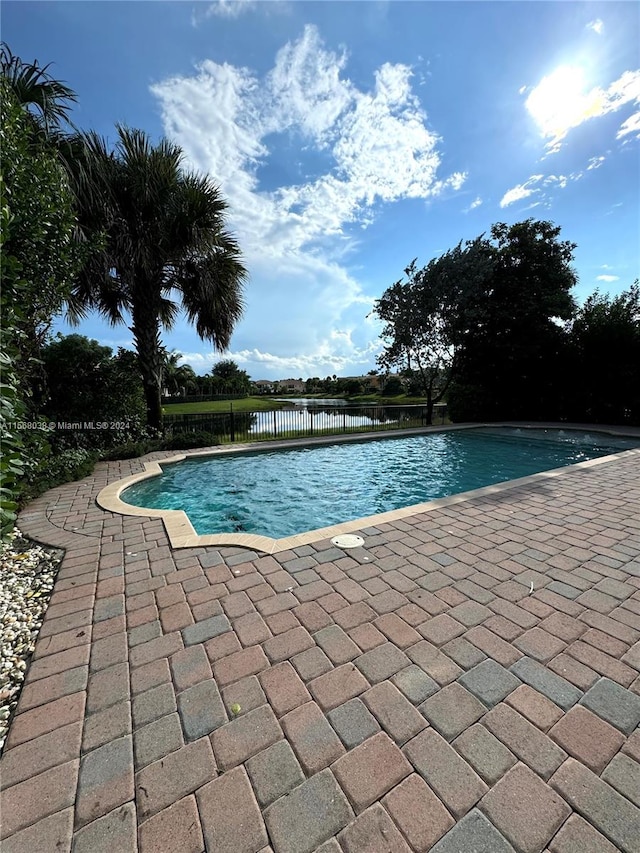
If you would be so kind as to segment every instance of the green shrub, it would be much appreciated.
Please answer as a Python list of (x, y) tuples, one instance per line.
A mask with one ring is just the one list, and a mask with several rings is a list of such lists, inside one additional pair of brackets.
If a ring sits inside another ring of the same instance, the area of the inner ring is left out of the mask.
[(219, 444), (219, 440), (217, 436), (209, 432), (187, 432), (175, 434), (162, 442), (162, 449), (173, 450), (191, 449), (204, 447), (215, 446)]
[(149, 453), (163, 449), (161, 440), (157, 439), (144, 439), (136, 441), (129, 441), (101, 453), (100, 458), (106, 461), (115, 461), (136, 458), (143, 456)]
[(219, 445), (219, 440), (217, 436), (208, 432), (202, 431), (198, 432), (188, 432), (176, 434), (165, 439), (146, 439), (138, 441), (131, 441), (101, 453), (101, 459), (108, 461), (112, 461), (136, 458), (160, 450), (185, 450)]
[(44, 407), (44, 413), (50, 421), (61, 422), (107, 424), (109, 429), (60, 430), (51, 437), (56, 447), (62, 449), (86, 448), (91, 449), (106, 449), (145, 439), (145, 406), (136, 353), (120, 348), (114, 357), (110, 348), (79, 334), (64, 336), (59, 334), (43, 349), (43, 359), (47, 380), (48, 398)]
[(382, 391), (382, 395), (393, 397), (404, 394), (404, 387), (402, 382), (398, 376), (390, 376), (386, 382)]
[(23, 504), (37, 497), (53, 487), (81, 479), (92, 473), (98, 457), (95, 452), (80, 448), (59, 451), (54, 454), (49, 451), (32, 466), (29, 474), (28, 481), (23, 481), (21, 491), (21, 500)]

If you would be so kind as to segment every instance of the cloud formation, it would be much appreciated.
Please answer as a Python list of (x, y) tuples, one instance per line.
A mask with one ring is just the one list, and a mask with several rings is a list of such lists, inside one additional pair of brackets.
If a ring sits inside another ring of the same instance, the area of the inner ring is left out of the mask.
[(600, 19), (595, 19), (587, 24), (586, 28), (591, 30), (600, 36), (602, 34), (604, 27), (604, 22)]
[(630, 134), (635, 134), (635, 138), (640, 138), (640, 111), (631, 116), (621, 124), (615, 137), (619, 139)]
[[(263, 351), (256, 348), (226, 352), (224, 357), (231, 359), (257, 379), (268, 374), (282, 378), (293, 376), (307, 378), (314, 375), (323, 378), (328, 375), (340, 374), (347, 370), (351, 371), (352, 375), (364, 375), (380, 350), (379, 342), (373, 341), (365, 348), (354, 348), (348, 332), (335, 332), (331, 339), (326, 341), (316, 350), (302, 354), (285, 356)], [(197, 373), (209, 372), (214, 364), (221, 359), (220, 353), (208, 352), (183, 353), (180, 363), (189, 364)], [(340, 352), (340, 338), (350, 345)]]
[(596, 277), (596, 281), (602, 281), (607, 283), (611, 283), (619, 280), (619, 276), (606, 274), (604, 275), (600, 275)]
[[(525, 181), (508, 190), (503, 196), (500, 202), (500, 207), (505, 208), (519, 201), (534, 195), (539, 199), (529, 207), (534, 207), (548, 202), (548, 192), (554, 188), (565, 189), (569, 183), (578, 181), (584, 177), (584, 172), (579, 171), (564, 175), (558, 175), (552, 174), (545, 176), (541, 174), (532, 175)], [(605, 159), (604, 157), (596, 157), (589, 160), (586, 171), (592, 170), (599, 167)]]
[(215, 16), (230, 19), (234, 19), (256, 7), (257, 3), (253, 0), (215, 0), (215, 2), (211, 3), (207, 9), (205, 15), (206, 17)]
[(534, 175), (522, 184), (517, 185), (506, 192), (500, 202), (500, 207), (504, 208), (516, 202), (524, 199), (530, 196), (538, 190), (537, 184), (544, 179), (544, 175)]
[(467, 208), (464, 209), (464, 213), (467, 213), (471, 211), (476, 209), (483, 204), (483, 199), (478, 195), (470, 204)]
[[(151, 87), (160, 105), (166, 134), (182, 146), (190, 165), (213, 176), (229, 202), (229, 223), (239, 239), (252, 279), (247, 316), (234, 337), (238, 357), (259, 359), (256, 353), (265, 353), (272, 363), (308, 363), (308, 371), (319, 375), (322, 365), (333, 364), (338, 329), (353, 329), (353, 337), (338, 341), (343, 348), (334, 358), (357, 364), (364, 354), (371, 360), (374, 329), (361, 321), (371, 308), (372, 299), (344, 262), (360, 231), (372, 224), (381, 206), (407, 199), (430, 199), (459, 190), (467, 176), (459, 171), (441, 178), (440, 137), (427, 126), (425, 112), (412, 87), (412, 72), (408, 65), (385, 63), (376, 70), (371, 90), (360, 89), (346, 76), (347, 52), (327, 50), (316, 27), (308, 25), (298, 40), (286, 44), (277, 54), (271, 71), (260, 77), (249, 69), (204, 60), (192, 76), (175, 76)], [(264, 184), (262, 168), (272, 164), (276, 162), (283, 177), (274, 188)], [(266, 305), (277, 319), (266, 327), (263, 321)], [(303, 163), (293, 162), (287, 150), (303, 151)]]

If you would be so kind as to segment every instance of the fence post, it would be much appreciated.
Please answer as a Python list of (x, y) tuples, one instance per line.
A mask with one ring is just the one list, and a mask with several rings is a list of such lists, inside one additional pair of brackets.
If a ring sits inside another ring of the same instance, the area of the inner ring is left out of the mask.
[(230, 440), (232, 443), (235, 442), (235, 421), (234, 417), (233, 406), (230, 402)]

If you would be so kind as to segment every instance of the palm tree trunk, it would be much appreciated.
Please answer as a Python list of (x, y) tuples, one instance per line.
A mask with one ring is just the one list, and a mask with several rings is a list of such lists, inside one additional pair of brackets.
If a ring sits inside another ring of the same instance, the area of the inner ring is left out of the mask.
[(162, 377), (162, 364), (161, 345), (158, 316), (151, 305), (134, 305), (132, 311), (133, 323), (132, 327), (142, 379), (147, 411), (147, 426), (154, 429), (161, 431), (163, 427), (162, 418), (161, 393)]

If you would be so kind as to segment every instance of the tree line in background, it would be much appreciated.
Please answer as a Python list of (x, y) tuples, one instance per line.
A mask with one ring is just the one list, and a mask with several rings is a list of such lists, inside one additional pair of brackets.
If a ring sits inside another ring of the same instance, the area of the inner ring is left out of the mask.
[(374, 305), (374, 312), (383, 323), (382, 338), (384, 346), (378, 361), (382, 367), (399, 369), (422, 389), (430, 410), (437, 401), (446, 400), (451, 420), (543, 420), (640, 425), (640, 288), (637, 281), (615, 298), (596, 291), (579, 308), (571, 292), (578, 280), (572, 266), (575, 244), (560, 239), (560, 228), (549, 222), (529, 220), (511, 225), (495, 224), (489, 233), (455, 247), (420, 269), (414, 260), (405, 270), (405, 277), (388, 288)]
[[(161, 393), (163, 382), (162, 329), (170, 329), (182, 310), (201, 338), (224, 351), (243, 309), (243, 286), (247, 275), (237, 243), (225, 226), (226, 203), (212, 180), (184, 169), (182, 149), (165, 139), (154, 146), (144, 132), (117, 125), (117, 142), (112, 148), (94, 132), (79, 132), (69, 121), (75, 94), (36, 62), (26, 64), (3, 44), (0, 53), (0, 91), (2, 160), (0, 210), (2, 230), (2, 335), (0, 346), (2, 381), (0, 424), (3, 452), (0, 464), (0, 525), (3, 532), (12, 524), (19, 499), (24, 499), (26, 484), (41, 480), (44, 487), (82, 472), (94, 462), (88, 451), (77, 448), (54, 452), (69, 441), (68, 436), (16, 427), (18, 423), (45, 421), (53, 387), (43, 354), (53, 318), (65, 311), (74, 323), (95, 309), (113, 324), (128, 324), (137, 353), (132, 357), (120, 352), (109, 365), (112, 372), (136, 371), (143, 397), (143, 425), (157, 433), (162, 427)], [(93, 352), (102, 369), (108, 373), (106, 353)]]

